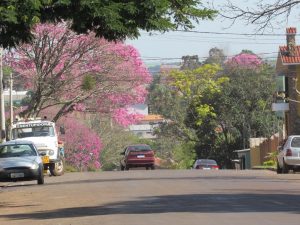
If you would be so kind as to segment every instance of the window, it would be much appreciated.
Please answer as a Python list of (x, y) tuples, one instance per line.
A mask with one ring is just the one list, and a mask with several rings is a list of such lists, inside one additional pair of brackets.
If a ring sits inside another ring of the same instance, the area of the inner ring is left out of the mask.
[(295, 137), (292, 139), (291, 146), (292, 147), (299, 147), (300, 149), (300, 137)]
[(146, 151), (151, 150), (150, 146), (146, 145), (136, 145), (132, 146), (129, 146), (128, 149), (130, 151)]
[(1, 147), (0, 150), (0, 158), (16, 157), (33, 156), (37, 156), (37, 154), (32, 145), (26, 144), (17, 144), (15, 145), (6, 145)]
[(51, 136), (55, 136), (54, 129), (53, 127), (49, 126), (44, 126), (42, 127), (23, 128), (17, 128), (13, 129), (13, 138), (15, 139), (19, 138), (32, 137)]

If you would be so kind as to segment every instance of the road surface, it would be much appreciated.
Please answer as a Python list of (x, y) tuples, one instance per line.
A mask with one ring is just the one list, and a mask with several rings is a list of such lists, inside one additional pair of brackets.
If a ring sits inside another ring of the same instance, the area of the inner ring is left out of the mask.
[(249, 170), (242, 171), (230, 170), (211, 171), (189, 170), (130, 170), (126, 171), (75, 173), (68, 173), (60, 177), (46, 177), (44, 185), (38, 185), (34, 182), (0, 183), (0, 224), (23, 224), (79, 225), (99, 225), (200, 225), (300, 225), (300, 174), (284, 174), (278, 175), (274, 172)]

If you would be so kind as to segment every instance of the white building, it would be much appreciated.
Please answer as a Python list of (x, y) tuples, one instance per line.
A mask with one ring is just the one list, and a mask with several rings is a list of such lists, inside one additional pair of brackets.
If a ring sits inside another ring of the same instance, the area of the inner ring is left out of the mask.
[(152, 139), (157, 137), (154, 135), (154, 131), (159, 125), (165, 121), (163, 117), (160, 115), (148, 114), (148, 106), (143, 104), (139, 104), (141, 105), (136, 105), (131, 107), (130, 111), (144, 115), (144, 116), (137, 124), (131, 125), (129, 126), (129, 130), (135, 134), (136, 135), (142, 138), (147, 138)]

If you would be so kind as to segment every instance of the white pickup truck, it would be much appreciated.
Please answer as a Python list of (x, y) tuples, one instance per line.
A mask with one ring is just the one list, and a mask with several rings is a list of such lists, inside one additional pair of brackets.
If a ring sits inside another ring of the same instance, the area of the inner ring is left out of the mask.
[[(55, 123), (50, 121), (38, 119), (29, 119), (25, 120), (20, 120), (12, 124), (12, 128), (11, 139), (16, 140), (20, 139), (32, 141), (36, 146), (42, 158), (44, 166), (44, 170), (50, 170), (51, 175), (56, 176), (61, 176), (64, 172), (64, 153), (63, 144), (58, 139), (58, 133), (55, 127)], [(64, 135), (64, 129), (60, 129), (60, 133)]]

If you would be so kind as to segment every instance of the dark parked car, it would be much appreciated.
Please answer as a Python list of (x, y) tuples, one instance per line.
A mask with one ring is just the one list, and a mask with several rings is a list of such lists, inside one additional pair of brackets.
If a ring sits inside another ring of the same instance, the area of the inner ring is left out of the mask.
[(23, 180), (21, 181), (33, 180), (37, 180), (37, 184), (44, 184), (44, 172), (42, 159), (41, 159), (35, 146), (31, 141), (25, 141), (10, 141), (0, 144), (0, 181), (16, 181)]
[(219, 167), (216, 161), (211, 159), (199, 159), (197, 160), (196, 160), (193, 167), (194, 169), (211, 170), (219, 170)]
[(155, 169), (154, 162), (155, 162), (154, 153), (154, 152), (149, 145), (143, 144), (138, 144), (134, 145), (131, 145), (126, 147), (121, 154), (123, 156), (120, 162), (121, 171), (122, 170), (129, 170), (129, 168), (138, 167), (144, 167), (147, 169), (152, 168), (150, 169)]

